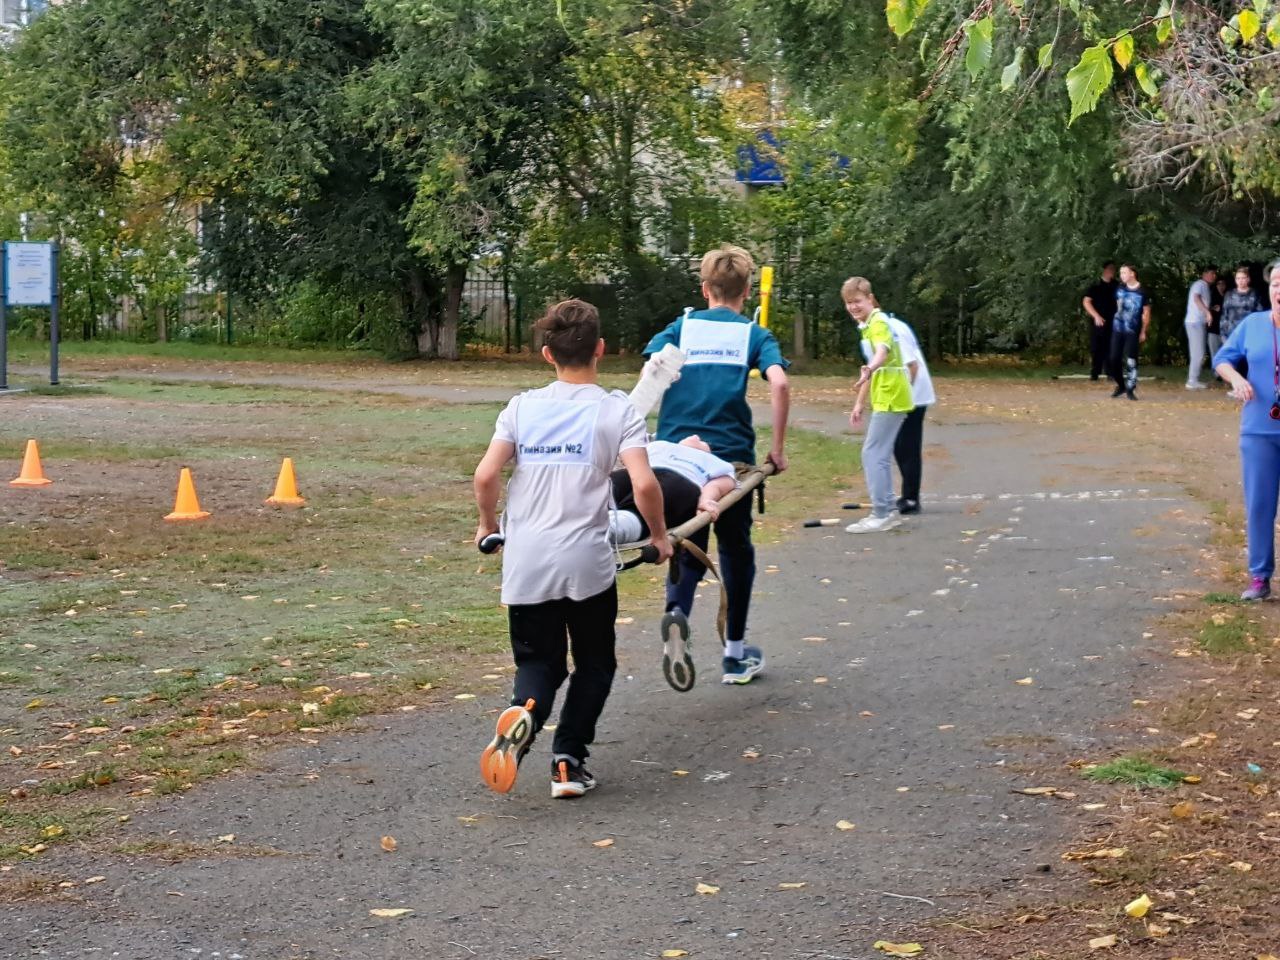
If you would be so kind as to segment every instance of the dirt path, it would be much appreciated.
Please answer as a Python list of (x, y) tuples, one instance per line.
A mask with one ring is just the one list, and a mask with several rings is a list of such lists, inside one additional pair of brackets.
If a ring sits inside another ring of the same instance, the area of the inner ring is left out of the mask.
[[(771, 658), (767, 677), (742, 689), (715, 685), (711, 587), (694, 615), (703, 682), (683, 696), (662, 683), (652, 622), (621, 627), (620, 670), (592, 765), (602, 787), (580, 802), (550, 801), (542, 742), (534, 749), (513, 796), (497, 798), (478, 785), (475, 760), (504, 697), (500, 680), (472, 701), (429, 712), (366, 721), (363, 732), (273, 754), (266, 768), (162, 801), (146, 820), (146, 836), (174, 850), (234, 834), (223, 855), (176, 859), (69, 854), (58, 865), (70, 877), (106, 876), (73, 902), (31, 902), (0, 908), (7, 935), (0, 956), (296, 958), (637, 958), (685, 949), (690, 957), (867, 958), (879, 937), (928, 940), (923, 921), (1008, 891), (1043, 896), (1056, 882), (1055, 842), (1084, 825), (1090, 788), (1062, 767), (1067, 758), (1097, 754), (1120, 737), (1111, 720), (1159, 679), (1160, 659), (1142, 640), (1143, 626), (1189, 576), (1204, 527), (1180, 520), (1199, 515), (1177, 488), (1124, 482), (1125, 461), (1096, 454), (1084, 466), (1070, 436), (1035, 426), (958, 421), (931, 427), (927, 511), (900, 534), (857, 539), (837, 530), (805, 531), (785, 546), (763, 546), (751, 634)], [(1072, 784), (1077, 801), (1025, 797), (1009, 790), (1043, 783)], [(810, 409), (796, 415), (804, 427), (840, 429), (841, 415)], [(374, 908), (410, 908), (399, 920), (372, 917)], [(379, 849), (383, 834), (398, 838), (395, 854)], [(720, 892), (696, 894), (699, 881)]]

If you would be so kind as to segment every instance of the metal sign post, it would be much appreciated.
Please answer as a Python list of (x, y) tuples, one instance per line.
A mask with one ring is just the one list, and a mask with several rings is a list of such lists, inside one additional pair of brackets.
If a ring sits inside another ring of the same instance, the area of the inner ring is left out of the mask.
[(3, 294), (7, 288), (5, 282), (5, 263), (7, 259), (3, 251), (4, 245), (0, 243), (0, 390), (7, 390), (7, 309), (6, 298)]
[(50, 242), (23, 242), (5, 241), (0, 252), (0, 286), (3, 294), (0, 298), (0, 389), (7, 389), (7, 308), (15, 306), (46, 306), (50, 308), (50, 385), (58, 385), (59, 309), (58, 284), (58, 245)]

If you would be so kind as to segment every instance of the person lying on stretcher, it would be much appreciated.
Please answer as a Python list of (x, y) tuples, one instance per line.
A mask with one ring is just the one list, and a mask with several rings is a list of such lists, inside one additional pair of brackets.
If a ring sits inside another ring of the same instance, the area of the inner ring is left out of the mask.
[[(719, 500), (738, 486), (734, 465), (713, 455), (708, 444), (695, 434), (676, 444), (664, 441), (652, 441), (647, 447), (649, 462), (662, 490), (666, 527), (670, 530), (692, 519), (698, 512), (709, 512), (714, 520), (719, 514)], [(615, 544), (630, 544), (648, 539), (649, 532), (636, 507), (629, 474), (624, 468), (611, 473), (613, 497), (617, 509), (610, 511), (610, 535)]]

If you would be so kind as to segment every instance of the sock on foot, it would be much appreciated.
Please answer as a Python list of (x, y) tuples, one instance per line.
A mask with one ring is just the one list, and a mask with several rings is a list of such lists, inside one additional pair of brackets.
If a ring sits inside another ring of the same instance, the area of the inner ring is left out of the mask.
[(741, 641), (726, 641), (724, 648), (724, 655), (727, 657), (740, 660), (744, 658), (745, 654), (744, 648), (745, 642)]
[(611, 539), (616, 543), (621, 544), (638, 542), (642, 537), (642, 526), (640, 518), (632, 512), (625, 510), (610, 510), (609, 514)]

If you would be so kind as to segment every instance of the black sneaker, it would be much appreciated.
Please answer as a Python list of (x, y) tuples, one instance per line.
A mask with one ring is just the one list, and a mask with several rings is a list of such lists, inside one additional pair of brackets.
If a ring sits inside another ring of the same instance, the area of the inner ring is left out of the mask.
[(1110, 398), (1118, 398), (1122, 396), (1126, 393), (1124, 386), (1117, 386), (1113, 391)]
[(1135, 392), (1131, 389), (1126, 391), (1126, 397), (1132, 401), (1137, 401), (1138, 399)]
[(897, 502), (897, 508), (899, 513), (904, 515), (919, 514), (921, 509), (919, 501), (903, 498), (899, 498)]
[(569, 759), (553, 759), (552, 766), (552, 797), (558, 799), (571, 799), (583, 796), (588, 791), (597, 787), (597, 782), (582, 764)]
[(690, 630), (686, 616), (680, 609), (676, 608), (665, 613), (661, 622), (660, 631), (663, 641), (663, 659), (662, 664), (664, 676), (671, 687), (680, 692), (687, 692), (695, 685), (696, 673), (690, 650)]

